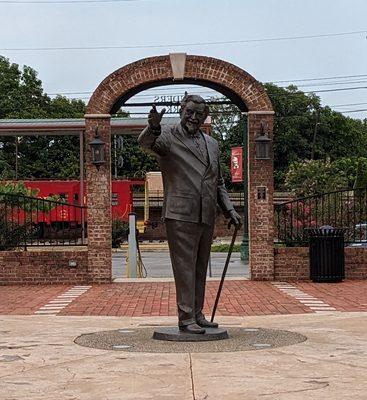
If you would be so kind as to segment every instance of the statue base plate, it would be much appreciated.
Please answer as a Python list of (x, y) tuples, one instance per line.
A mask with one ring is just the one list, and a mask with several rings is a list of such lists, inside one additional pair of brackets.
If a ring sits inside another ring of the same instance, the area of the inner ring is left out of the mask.
[(160, 340), (180, 342), (192, 342), (211, 341), (228, 339), (229, 338), (227, 330), (222, 328), (206, 328), (206, 332), (203, 334), (193, 334), (181, 332), (178, 327), (162, 327), (155, 329), (153, 335), (153, 339)]

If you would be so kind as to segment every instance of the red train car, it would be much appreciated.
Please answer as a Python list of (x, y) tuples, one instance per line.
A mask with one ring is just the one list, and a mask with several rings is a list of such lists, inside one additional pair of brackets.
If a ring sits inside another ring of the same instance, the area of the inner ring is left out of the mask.
[(37, 197), (43, 199), (51, 196), (55, 196), (59, 197), (60, 201), (65, 202), (65, 206), (61, 205), (54, 207), (48, 212), (37, 211), (32, 213), (33, 220), (36, 225), (42, 225), (51, 226), (54, 228), (64, 228), (80, 226), (85, 218), (82, 214), (83, 211), (77, 207), (70, 207), (69, 205), (80, 206), (80, 189), (79, 182), (75, 180), (69, 181), (53, 181), (44, 180), (40, 181), (24, 181), (25, 187), (39, 190)]
[[(76, 180), (70, 180), (66, 181), (60, 180), (33, 180), (31, 181), (23, 181), (26, 187), (39, 190), (38, 197), (43, 198), (54, 196), (58, 196), (60, 200), (70, 205), (87, 205), (86, 194), (81, 202), (80, 183)], [(133, 209), (133, 185), (144, 185), (144, 180), (136, 180), (112, 180), (112, 215), (113, 219), (120, 219), (124, 221), (128, 221), (128, 215)], [(54, 210), (44, 215), (44, 222), (49, 223), (71, 221), (81, 223), (79, 215), (69, 215), (75, 207), (64, 207), (57, 207), (57, 212)], [(86, 193), (86, 185), (84, 185), (83, 193)]]
[[(17, 209), (13, 209), (11, 219), (21, 223), (27, 218), (43, 232), (47, 226), (57, 230), (60, 229), (74, 229), (82, 226), (87, 219), (86, 210), (78, 206), (83, 205), (87, 205), (87, 198), (85, 194), (87, 188), (85, 184), (83, 190), (83, 199), (81, 199), (80, 186), (80, 182), (76, 180), (33, 180), (23, 182), (26, 187), (39, 190), (37, 197), (43, 199), (53, 196), (58, 197), (63, 204), (58, 203), (53, 206), (49, 212), (35, 211), (31, 212), (27, 211), (23, 211), (21, 203)], [(116, 219), (128, 222), (128, 214), (133, 211), (133, 186), (146, 184), (144, 179), (136, 179), (132, 180), (113, 180), (111, 201), (112, 211), (112, 219)]]
[[(76, 180), (70, 180), (66, 181), (58, 180), (34, 180), (23, 182), (26, 187), (33, 189), (38, 189), (37, 201), (25, 198), (15, 203), (4, 208), (7, 214), (7, 220), (22, 225), (26, 221), (29, 227), (33, 227), (32, 240), (40, 240), (44, 239), (53, 240), (72, 240), (76, 242), (79, 238), (85, 237), (86, 233), (87, 209), (79, 206), (83, 205), (88, 206), (85, 194), (87, 188), (85, 184), (83, 188), (82, 200), (80, 190), (80, 182)], [(112, 219), (117, 220), (128, 221), (128, 214), (133, 211), (133, 187), (137, 185), (141, 186), (146, 184), (144, 179), (136, 179), (132, 180), (112, 180), (112, 194), (111, 198), (112, 204)], [(48, 208), (48, 201), (41, 201), (51, 196), (57, 196), (61, 201), (52, 203)], [(49, 208), (51, 211), (40, 211)]]

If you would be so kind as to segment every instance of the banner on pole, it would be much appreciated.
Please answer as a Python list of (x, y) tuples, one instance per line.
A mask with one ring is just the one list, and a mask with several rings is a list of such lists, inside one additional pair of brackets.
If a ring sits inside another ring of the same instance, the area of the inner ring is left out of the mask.
[(243, 148), (241, 147), (233, 147), (235, 148), (231, 148), (231, 170), (232, 182), (243, 182)]

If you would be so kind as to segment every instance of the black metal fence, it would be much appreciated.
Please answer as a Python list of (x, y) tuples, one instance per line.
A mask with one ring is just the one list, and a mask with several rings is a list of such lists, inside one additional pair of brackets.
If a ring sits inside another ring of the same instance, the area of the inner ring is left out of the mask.
[(26, 248), (29, 246), (78, 246), (86, 244), (85, 233), (86, 235), (86, 207), (61, 202), (15, 194), (4, 193), (0, 192), (0, 250), (10, 250), (18, 248)]
[[(162, 207), (163, 203), (164, 194), (163, 190), (150, 190), (149, 193), (149, 207)], [(229, 192), (229, 196), (231, 201), (234, 206), (240, 208), (244, 206), (244, 192), (243, 191), (239, 192)], [(135, 192), (133, 195), (133, 201), (134, 207), (144, 207), (145, 203), (145, 193), (141, 192)], [(291, 194), (287, 192), (274, 192), (274, 204), (278, 204), (290, 199), (291, 198)]]
[(304, 246), (308, 244), (308, 233), (310, 228), (315, 228), (327, 225), (337, 228), (343, 228), (346, 230), (345, 237), (346, 244), (367, 242), (367, 188), (360, 188), (362, 189), (344, 190), (336, 191), (302, 198), (275, 205), (275, 225), (276, 229), (275, 238), (276, 242), (284, 244), (288, 246)]
[[(150, 190), (149, 193), (149, 207), (162, 207), (163, 204), (164, 194), (163, 190)], [(229, 194), (231, 202), (237, 207), (244, 207), (244, 192), (230, 192)], [(146, 199), (145, 197), (145, 193), (137, 192), (133, 194), (133, 202), (135, 207), (144, 207)]]

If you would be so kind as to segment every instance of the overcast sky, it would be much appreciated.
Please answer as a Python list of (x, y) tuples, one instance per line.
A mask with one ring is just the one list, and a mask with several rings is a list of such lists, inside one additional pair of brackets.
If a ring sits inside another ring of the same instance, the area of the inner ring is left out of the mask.
[[(106, 76), (121, 66), (144, 57), (178, 51), (216, 57), (233, 63), (244, 69), (261, 81), (273, 81), (350, 76), (356, 77), (327, 80), (296, 82), (300, 85), (311, 84), (315, 86), (302, 86), (303, 90), (324, 90), (357, 87), (365, 87), (360, 89), (318, 93), (325, 104), (335, 106), (337, 110), (352, 110), (367, 109), (367, 21), (367, 0), (361, 0), (148, 0), (103, 2), (80, 0), (65, 4), (50, 0), (45, 4), (35, 3), (31, 4), (15, 3), (21, 0), (0, 0), (0, 54), (21, 65), (28, 65), (36, 69), (47, 93), (92, 92)], [(229, 41), (348, 33), (357, 31), (366, 31), (361, 33), (303, 39), (246, 42), (234, 44), (191, 45), (195, 43)], [(37, 48), (108, 46), (159, 46), (165, 47), (95, 50), (33, 50)], [(345, 114), (353, 117), (367, 118), (367, 111)], [(81, 93), (70, 97), (89, 97)]]

